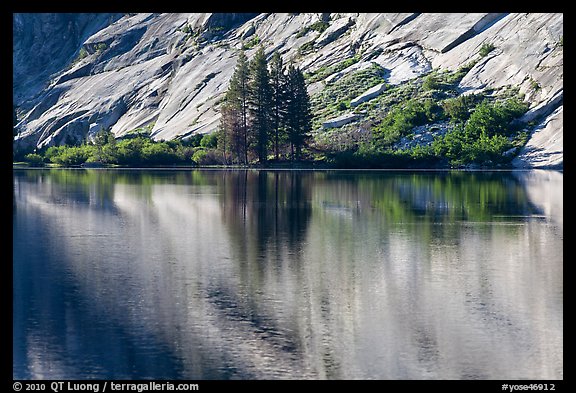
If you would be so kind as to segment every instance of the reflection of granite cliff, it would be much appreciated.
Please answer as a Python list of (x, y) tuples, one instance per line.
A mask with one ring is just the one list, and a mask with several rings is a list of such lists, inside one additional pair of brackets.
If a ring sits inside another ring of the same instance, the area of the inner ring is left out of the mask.
[[(307, 73), (360, 54), (360, 62), (327, 77), (333, 79), (374, 61), (390, 71), (386, 82), (397, 84), (437, 68), (454, 70), (478, 56), (479, 48), (488, 42), (496, 48), (477, 63), (459, 84), (463, 92), (472, 92), (510, 85), (518, 86), (532, 105), (526, 119), (540, 123), (539, 130), (516, 161), (517, 166), (557, 166), (562, 164), (563, 148), (563, 14), (311, 14), (208, 14), (14, 14), (14, 99), (20, 113), (18, 144), (40, 146), (56, 144), (69, 140), (81, 140), (108, 126), (118, 136), (138, 127), (153, 124), (152, 136), (157, 139), (169, 139), (179, 136), (213, 131), (217, 127), (219, 116), (218, 107), (236, 62), (238, 47), (249, 47), (247, 54), (251, 56), (260, 41), (267, 51), (278, 50), (287, 62), (292, 59)], [(309, 85), (310, 92), (318, 92), (324, 87), (322, 79)], [(325, 30), (312, 28), (318, 21), (323, 21)]]
[(553, 223), (559, 226), (560, 230), (563, 230), (563, 173), (556, 171), (534, 170), (532, 171), (524, 171), (514, 172), (514, 176), (518, 178), (523, 185), (530, 202), (540, 209), (545, 216)]

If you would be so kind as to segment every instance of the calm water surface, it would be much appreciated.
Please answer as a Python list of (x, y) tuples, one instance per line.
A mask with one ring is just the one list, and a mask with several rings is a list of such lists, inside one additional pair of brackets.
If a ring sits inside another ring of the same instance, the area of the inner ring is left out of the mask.
[(563, 379), (563, 173), (551, 171), (503, 172), (375, 172), (128, 170), (14, 170), (13, 257), (13, 378), (18, 379), (490, 379)]

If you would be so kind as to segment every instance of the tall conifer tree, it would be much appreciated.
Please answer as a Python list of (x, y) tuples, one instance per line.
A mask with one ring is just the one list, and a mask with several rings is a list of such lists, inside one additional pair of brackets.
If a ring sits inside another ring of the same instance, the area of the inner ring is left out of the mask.
[(279, 160), (280, 150), (280, 144), (284, 138), (282, 130), (286, 109), (286, 85), (286, 78), (284, 72), (284, 67), (282, 58), (276, 50), (273, 55), (270, 62), (270, 76), (271, 98), (271, 123), (274, 155), (276, 160)]
[(248, 113), (249, 79), (249, 66), (247, 57), (243, 50), (239, 54), (237, 63), (228, 88), (222, 110), (221, 129), (229, 136), (225, 139), (230, 142), (232, 152), (236, 155), (237, 161), (248, 165), (249, 134)]
[(250, 126), (254, 148), (260, 163), (264, 163), (267, 159), (268, 146), (270, 130), (271, 100), (271, 95), (270, 80), (265, 52), (261, 45), (250, 62), (250, 73), (249, 96), (248, 100), (249, 104), (250, 122)]
[(301, 151), (307, 139), (307, 134), (311, 128), (312, 118), (310, 110), (310, 99), (306, 87), (304, 76), (299, 68), (290, 65), (287, 76), (287, 97), (286, 101), (287, 105), (286, 122), (287, 134), (290, 144), (291, 156), (292, 160), (301, 158)]
[(255, 153), (261, 163), (266, 162), (269, 145), (273, 146), (275, 158), (279, 159), (283, 141), (289, 141), (291, 160), (299, 160), (311, 127), (310, 100), (303, 75), (300, 69), (291, 65), (285, 70), (281, 56), (276, 52), (271, 59), (269, 72), (264, 50), (261, 46), (249, 63), (243, 50), (239, 55), (238, 60), (221, 108), (219, 147), (223, 150), (224, 161), (227, 162), (227, 150), (232, 157), (232, 162), (249, 164), (249, 152)]

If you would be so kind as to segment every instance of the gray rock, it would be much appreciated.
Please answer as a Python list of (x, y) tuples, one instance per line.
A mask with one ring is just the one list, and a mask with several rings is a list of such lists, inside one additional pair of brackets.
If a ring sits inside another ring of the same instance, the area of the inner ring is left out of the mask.
[(240, 32), (240, 36), (239, 34), (240, 39), (244, 40), (253, 35), (256, 31), (256, 29), (254, 25), (253, 24), (249, 24), (244, 30)]
[(355, 21), (352, 17), (344, 17), (332, 22), (329, 26), (316, 40), (315, 47), (320, 48), (326, 45), (335, 40), (340, 36), (346, 32), (350, 27), (354, 25)]
[(370, 100), (376, 97), (386, 90), (386, 83), (381, 83), (369, 89), (359, 96), (351, 100), (350, 105), (353, 107), (355, 107), (362, 103)]
[(512, 156), (517, 153), (518, 148), (516, 147), (514, 147), (508, 150), (503, 153), (503, 156), (508, 157)]
[(518, 155), (512, 162), (513, 166), (519, 168), (563, 168), (563, 105), (555, 110), (551, 115), (547, 117), (537, 126), (528, 142), (520, 151)]
[(360, 118), (360, 115), (353, 113), (349, 113), (341, 115), (335, 118), (333, 118), (322, 123), (322, 127), (325, 129), (333, 128), (337, 128), (350, 123)]
[(49, 84), (52, 75), (57, 74), (67, 67), (77, 55), (83, 43), (86, 39), (122, 17), (122, 14), (116, 14), (46, 13), (14, 13), (13, 18), (13, 94), (16, 105), (23, 105), (24, 101), (36, 95)]

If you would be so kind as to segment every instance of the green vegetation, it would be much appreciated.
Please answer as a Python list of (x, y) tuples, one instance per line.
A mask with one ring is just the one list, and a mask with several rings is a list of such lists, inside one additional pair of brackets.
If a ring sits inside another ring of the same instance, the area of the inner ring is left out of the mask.
[(29, 163), (30, 166), (42, 166), (43, 164), (43, 158), (41, 155), (34, 153), (29, 153), (31, 154), (27, 154), (24, 158), (25, 161)]
[[(481, 94), (462, 95), (458, 90), (457, 85), (475, 63), (469, 63), (455, 71), (434, 71), (424, 76), (388, 89), (379, 96), (356, 107), (355, 111), (363, 116), (360, 122), (324, 131), (319, 129), (321, 122), (347, 110), (346, 100), (366, 90), (369, 84), (358, 90), (344, 88), (345, 78), (329, 86), (312, 98), (316, 132), (313, 133), (312, 147), (323, 152), (325, 162), (341, 167), (455, 167), (469, 166), (506, 167), (514, 156), (513, 147), (521, 147), (527, 141), (528, 133), (512, 124), (529, 108), (515, 88), (504, 88), (497, 92), (491, 91)], [(417, 136), (421, 137), (425, 134), (427, 142), (413, 142)], [(350, 78), (358, 78), (359, 72), (346, 76)]]
[(495, 46), (491, 43), (484, 43), (481, 47), (479, 51), (479, 53), (480, 57), (484, 57), (488, 55), (489, 53), (495, 49)]
[(245, 50), (250, 49), (259, 45), (261, 40), (260, 39), (258, 35), (254, 34), (248, 41), (242, 44), (242, 49)]
[(302, 56), (304, 56), (314, 51), (315, 41), (316, 40), (313, 40), (306, 42), (299, 47), (298, 50), (298, 54)]
[[(194, 135), (171, 141), (153, 141), (150, 137), (154, 123), (131, 131), (116, 139), (110, 131), (101, 131), (88, 142), (80, 145), (69, 137), (65, 145), (34, 151), (17, 152), (14, 157), (36, 166), (46, 164), (72, 166), (86, 164), (139, 166), (158, 165), (248, 165), (299, 161), (337, 167), (506, 167), (528, 139), (529, 132), (515, 122), (529, 108), (517, 88), (510, 87), (464, 95), (458, 84), (478, 62), (478, 58), (453, 71), (437, 69), (419, 77), (394, 86), (386, 84), (387, 70), (376, 63), (326, 81), (329, 77), (362, 60), (359, 54), (316, 70), (305, 75), (292, 64), (285, 66), (280, 55), (275, 52), (268, 62), (261, 44), (250, 62), (242, 49), (225, 97), (218, 102), (221, 118), (219, 129), (210, 135)], [(386, 87), (380, 95), (358, 105), (350, 105), (353, 99), (382, 82)], [(326, 121), (353, 112), (358, 118), (354, 122), (335, 128), (323, 129), (322, 124)], [(322, 32), (328, 27), (327, 22), (318, 22), (302, 29), (302, 35), (312, 30)], [(324, 80), (322, 89), (309, 97), (306, 84)], [(479, 50), (480, 57), (484, 57), (496, 47), (486, 42)], [(314, 40), (307, 42), (298, 49), (302, 55), (314, 49)], [(260, 44), (260, 38), (255, 35), (244, 46), (244, 50)], [(216, 75), (211, 72), (195, 87), (196, 91)], [(533, 92), (542, 88), (536, 81), (530, 80)], [(83, 47), (80, 54), (88, 55)], [(107, 49), (95, 47), (97, 51)]]
[(77, 56), (72, 63), (73, 64), (75, 64), (81, 60), (85, 58), (89, 55), (88, 51), (83, 47), (81, 47)]
[(271, 61), (271, 70), (269, 70), (264, 50), (261, 46), (250, 63), (242, 50), (220, 110), (222, 115), (217, 145), (224, 164), (233, 163), (247, 165), (256, 160), (263, 165), (268, 159), (268, 149), (272, 146), (276, 159), (289, 153), (291, 160), (299, 160), (311, 126), (310, 104), (303, 73), (292, 65), (285, 69), (279, 56), (275, 54)]
[(179, 28), (181, 29), (179, 30), (185, 34), (190, 34), (192, 33), (192, 29), (188, 23), (185, 23), (183, 27)]
[(384, 77), (385, 69), (377, 64), (375, 64), (365, 69), (356, 71), (341, 78), (334, 83), (326, 86), (322, 91), (311, 97), (311, 108), (313, 115), (313, 128), (316, 129), (320, 127), (322, 120), (339, 115), (341, 111), (349, 108), (350, 101), (370, 88), (385, 81)]
[(308, 33), (310, 31), (316, 31), (320, 33), (324, 32), (329, 26), (329, 23), (324, 21), (317, 21), (308, 26), (303, 27), (296, 35), (296, 39), (302, 37)]
[(97, 52), (102, 52), (108, 48), (107, 44), (103, 42), (96, 44), (95, 48)]
[(136, 131), (128, 134), (120, 139), (116, 139), (110, 131), (102, 130), (95, 136), (93, 141), (77, 146), (64, 145), (60, 146), (53, 146), (38, 152), (25, 155), (23, 160), (33, 166), (39, 166), (49, 164), (68, 167), (73, 166), (78, 166), (89, 163), (97, 163), (102, 165), (141, 166), (184, 165), (196, 165), (205, 152), (216, 147), (216, 135), (195, 135), (185, 140), (153, 141), (146, 135)]
[(309, 73), (305, 74), (305, 78), (308, 83), (312, 83), (324, 79), (330, 75), (339, 72), (356, 63), (361, 60), (359, 55), (352, 56), (354, 57), (349, 58), (330, 66), (326, 67), (322, 67), (314, 72)]
[(428, 123), (434, 122), (443, 118), (442, 109), (438, 104), (431, 99), (427, 99), (421, 100), (413, 99), (408, 101), (403, 105), (394, 107), (384, 118), (378, 126), (374, 128), (373, 132), (376, 144), (380, 147), (389, 147), (394, 143), (398, 141), (400, 137), (407, 134), (413, 128)]

